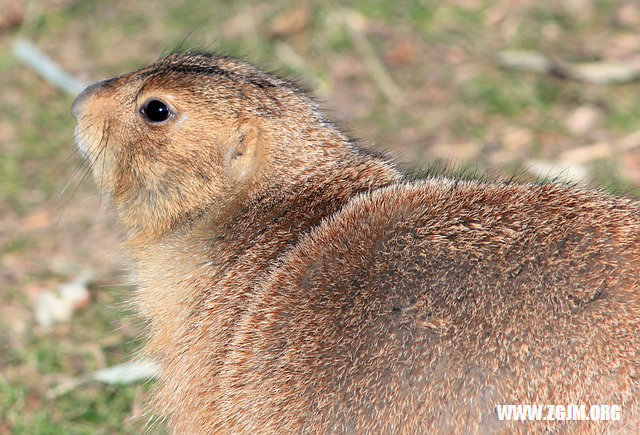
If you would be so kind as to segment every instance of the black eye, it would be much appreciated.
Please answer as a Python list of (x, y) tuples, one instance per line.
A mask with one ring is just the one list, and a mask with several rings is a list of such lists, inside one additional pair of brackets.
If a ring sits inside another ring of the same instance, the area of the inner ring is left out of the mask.
[(141, 109), (141, 113), (152, 123), (161, 123), (165, 121), (171, 117), (172, 113), (165, 103), (156, 99), (152, 99), (145, 103)]

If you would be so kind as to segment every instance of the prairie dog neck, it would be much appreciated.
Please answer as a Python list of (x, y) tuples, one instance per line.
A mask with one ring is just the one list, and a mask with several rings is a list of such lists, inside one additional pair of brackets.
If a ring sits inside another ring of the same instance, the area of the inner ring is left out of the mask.
[[(263, 183), (245, 192), (246, 196), (224, 210), (213, 211), (183, 224), (159, 238), (140, 243), (138, 238), (128, 241), (141, 274), (137, 302), (144, 317), (152, 320), (152, 338), (149, 348), (161, 354), (174, 338), (184, 335), (183, 326), (193, 320), (193, 308), (204, 303), (223, 314), (211, 319), (221, 331), (210, 339), (221, 341), (211, 347), (222, 353), (240, 314), (246, 309), (246, 301), (250, 300), (258, 282), (290, 247), (298, 243), (301, 237), (359, 193), (374, 190), (400, 180), (400, 174), (388, 164), (345, 148), (343, 159), (325, 160), (283, 183), (282, 177), (270, 184)], [(221, 285), (217, 286), (208, 281), (206, 291), (198, 285), (198, 279), (203, 276)], [(234, 294), (216, 293), (218, 288), (233, 289)]]
[[(325, 216), (316, 216), (317, 212), (327, 215), (334, 211), (331, 205), (338, 206), (358, 193), (373, 190), (401, 180), (402, 176), (391, 164), (381, 159), (371, 157), (354, 148), (346, 141), (331, 149), (320, 148), (303, 154), (296, 166), (283, 167), (279, 164), (272, 167), (268, 164), (251, 182), (227, 188), (230, 193), (221, 198), (211, 198), (206, 207), (196, 214), (185, 214), (183, 219), (172, 226), (167, 225), (165, 230), (154, 237), (145, 237), (146, 233), (138, 230), (130, 221), (133, 217), (128, 210), (120, 210), (120, 222), (127, 232), (127, 245), (136, 259), (143, 260), (150, 247), (167, 248), (186, 238), (194, 244), (203, 239), (235, 240), (239, 238), (250, 240), (254, 233), (262, 232), (265, 226), (273, 225), (273, 218), (283, 219), (287, 214), (295, 214), (295, 206), (302, 206), (308, 197), (314, 197), (318, 203), (326, 203), (327, 209), (313, 211), (314, 217), (307, 222), (311, 227), (317, 219)], [(304, 216), (299, 222), (301, 230), (306, 229)]]

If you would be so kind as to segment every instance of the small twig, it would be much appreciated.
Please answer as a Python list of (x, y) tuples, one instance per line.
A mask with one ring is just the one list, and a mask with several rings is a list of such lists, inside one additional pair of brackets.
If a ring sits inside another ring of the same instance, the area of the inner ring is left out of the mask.
[(612, 150), (612, 144), (607, 142), (598, 142), (588, 145), (570, 149), (560, 154), (557, 160), (563, 162), (569, 162), (573, 164), (583, 164), (598, 160), (605, 159), (611, 157), (613, 153)]
[(563, 162), (543, 160), (532, 160), (527, 161), (526, 170), (540, 179), (551, 180), (567, 183), (576, 183), (586, 185), (591, 181), (589, 172), (585, 166)]
[(79, 94), (87, 85), (75, 78), (63, 70), (29, 41), (21, 39), (17, 39), (13, 44), (12, 49), (16, 57), (39, 74), (44, 79), (53, 85), (73, 95)]
[(570, 149), (560, 154), (557, 160), (574, 163), (588, 163), (596, 160), (600, 160), (610, 158), (614, 156), (615, 151), (622, 152), (628, 152), (640, 147), (640, 130), (621, 137), (611, 142), (598, 142), (584, 146)]
[(146, 381), (155, 378), (159, 370), (158, 365), (153, 361), (149, 359), (142, 359), (135, 362), (125, 363), (99, 370), (76, 378), (68, 379), (45, 392), (45, 397), (50, 400), (54, 399), (71, 391), (79, 387), (88, 382), (95, 381), (113, 385), (128, 385)]
[(291, 45), (283, 41), (278, 41), (275, 45), (275, 52), (279, 59), (289, 67), (304, 74), (304, 77), (310, 80), (314, 88), (321, 93), (326, 93), (330, 88), (330, 84), (326, 81), (321, 79), (319, 75), (312, 71), (302, 57), (297, 54), (291, 46)]
[(51, 400), (55, 399), (72, 391), (78, 388), (84, 384), (90, 381), (90, 379), (86, 377), (81, 377), (77, 378), (71, 378), (66, 380), (62, 382), (56, 386), (46, 391), (44, 395), (46, 399)]
[(499, 64), (505, 67), (520, 70), (547, 74), (562, 78), (585, 82), (601, 84), (627, 83), (636, 81), (640, 79), (640, 66), (629, 65), (620, 63), (608, 62), (570, 63), (551, 58), (535, 51), (505, 50), (496, 55)]
[(366, 20), (363, 16), (354, 11), (347, 10), (340, 12), (345, 25), (357, 49), (362, 56), (366, 66), (372, 78), (377, 84), (384, 97), (391, 103), (397, 106), (401, 105), (404, 100), (403, 93), (396, 84), (376, 54), (365, 34)]

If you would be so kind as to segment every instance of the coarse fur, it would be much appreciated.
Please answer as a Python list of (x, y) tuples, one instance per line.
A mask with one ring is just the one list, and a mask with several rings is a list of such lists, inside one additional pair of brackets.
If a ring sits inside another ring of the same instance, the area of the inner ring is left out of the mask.
[[(640, 431), (640, 205), (636, 202), (569, 186), (452, 180), (443, 176), (411, 181), (383, 157), (363, 152), (325, 119), (315, 103), (294, 85), (235, 59), (206, 54), (173, 54), (148, 67), (94, 85), (77, 98), (72, 112), (78, 119), (78, 146), (91, 163), (98, 186), (112, 198), (139, 271), (140, 282), (135, 299), (140, 312), (148, 321), (148, 352), (160, 361), (161, 375), (152, 411), (166, 417), (175, 433), (390, 432), (525, 432)], [(496, 404), (621, 405), (621, 421), (498, 421)], [(174, 115), (164, 124), (151, 124), (139, 110), (149, 98), (165, 101)]]

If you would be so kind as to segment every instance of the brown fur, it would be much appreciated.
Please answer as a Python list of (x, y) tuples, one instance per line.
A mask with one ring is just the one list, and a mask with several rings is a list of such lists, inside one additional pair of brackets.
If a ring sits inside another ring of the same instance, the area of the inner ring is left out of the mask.
[[(635, 202), (564, 186), (467, 182), (436, 178), (409, 183), (389, 162), (362, 152), (324, 118), (313, 101), (292, 85), (236, 60), (201, 54), (178, 54), (90, 89), (74, 104), (80, 147), (89, 158), (101, 189), (111, 195), (141, 274), (136, 302), (149, 327), (148, 351), (161, 362), (162, 372), (154, 409), (179, 433), (429, 431), (444, 432), (511, 431), (640, 431), (640, 206)], [(496, 404), (621, 404), (621, 422), (498, 422)], [(151, 97), (170, 103), (177, 116), (164, 125), (148, 125), (139, 114), (140, 103)]]

